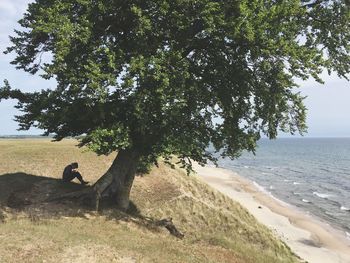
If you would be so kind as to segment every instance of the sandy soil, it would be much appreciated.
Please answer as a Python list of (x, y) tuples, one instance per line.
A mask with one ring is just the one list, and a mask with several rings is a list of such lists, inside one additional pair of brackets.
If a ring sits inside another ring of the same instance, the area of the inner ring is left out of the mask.
[(259, 222), (267, 226), (301, 258), (310, 263), (350, 263), (350, 242), (341, 231), (336, 230), (327, 224), (303, 212), (292, 206), (282, 202), (265, 193), (251, 182), (228, 170), (208, 166), (204, 167), (195, 164), (195, 170), (205, 182), (233, 199), (249, 210), (249, 212), (255, 216)]

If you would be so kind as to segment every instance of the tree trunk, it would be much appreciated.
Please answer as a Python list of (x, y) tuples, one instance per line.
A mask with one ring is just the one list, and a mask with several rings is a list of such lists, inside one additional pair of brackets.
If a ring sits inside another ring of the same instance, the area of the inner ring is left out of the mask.
[(138, 163), (140, 157), (136, 150), (132, 149), (127, 149), (125, 150), (120, 150), (117, 156), (108, 170), (95, 184), (93, 187), (96, 193), (96, 210), (98, 210), (99, 202), (101, 198), (108, 198), (113, 200), (116, 204), (119, 209), (124, 210), (128, 209), (129, 203), (129, 198), (130, 192), (135, 176)]

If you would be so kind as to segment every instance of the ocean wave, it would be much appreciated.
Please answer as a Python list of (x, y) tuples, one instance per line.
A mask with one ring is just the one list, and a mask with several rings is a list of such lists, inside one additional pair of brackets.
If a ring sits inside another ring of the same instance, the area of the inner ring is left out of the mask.
[(288, 170), (295, 173), (302, 174), (304, 173), (301, 171), (299, 171), (294, 169), (288, 168), (286, 169)]
[(258, 182), (253, 181), (254, 186), (260, 191), (263, 192), (267, 193), (265, 192), (267, 192), (265, 188), (257, 183)]
[(341, 205), (340, 210), (345, 211), (350, 211), (350, 208), (342, 206)]
[[(291, 206), (290, 205), (289, 203), (285, 202), (280, 199), (276, 197), (269, 191), (264, 187), (258, 184), (257, 182), (253, 181), (253, 185), (261, 192), (267, 195), (276, 201), (283, 205), (287, 207)], [(268, 188), (273, 189), (274, 189), (274, 187), (272, 185)]]
[(338, 171), (337, 173), (339, 174), (350, 175), (350, 173), (348, 172), (344, 172)]
[(294, 192), (293, 191), (293, 195), (297, 195), (300, 196), (301, 194), (302, 193)]
[(312, 203), (310, 201), (306, 199), (302, 199), (302, 202), (308, 203)]
[(329, 194), (319, 193), (315, 191), (314, 193), (313, 191), (313, 195), (317, 196), (321, 198), (326, 199), (332, 196), (332, 195)]
[[(263, 186), (259, 185), (257, 182), (253, 181), (253, 185), (261, 192), (271, 197), (272, 198), (285, 206), (289, 206), (291, 205), (281, 200), (274, 196), (271, 192), (266, 190)], [(272, 188), (271, 187), (270, 185), (270, 188), (271, 189), (274, 189)]]
[(298, 182), (293, 182), (293, 185), (300, 185), (302, 183)]
[(349, 239), (350, 241), (350, 233), (349, 232), (345, 232), (347, 239)]
[(333, 218), (335, 218), (339, 215), (331, 212), (325, 211), (325, 214)]

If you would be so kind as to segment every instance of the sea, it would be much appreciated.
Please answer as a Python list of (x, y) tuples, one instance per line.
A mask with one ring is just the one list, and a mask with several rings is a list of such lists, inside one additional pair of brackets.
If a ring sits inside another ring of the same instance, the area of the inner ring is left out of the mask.
[(257, 150), (255, 154), (245, 152), (237, 159), (233, 160), (220, 158), (218, 163), (219, 167), (231, 170), (250, 180), (261, 190), (280, 200), (298, 208), (318, 218), (339, 230), (343, 231), (349, 240), (350, 238), (350, 138), (279, 138), (275, 140), (263, 139), (259, 141)]

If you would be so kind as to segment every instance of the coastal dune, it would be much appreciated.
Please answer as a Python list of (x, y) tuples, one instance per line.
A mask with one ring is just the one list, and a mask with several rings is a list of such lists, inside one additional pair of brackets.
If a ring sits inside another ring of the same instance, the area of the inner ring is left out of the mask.
[(275, 198), (267, 193), (265, 193), (250, 181), (243, 178), (231, 171), (223, 169), (208, 166), (202, 167), (196, 164), (194, 169), (200, 177), (208, 184), (219, 191), (225, 194), (242, 205), (261, 223), (270, 228), (272, 232), (290, 247), (294, 253), (302, 259), (310, 263), (350, 263), (350, 241), (339, 231), (309, 215)]

